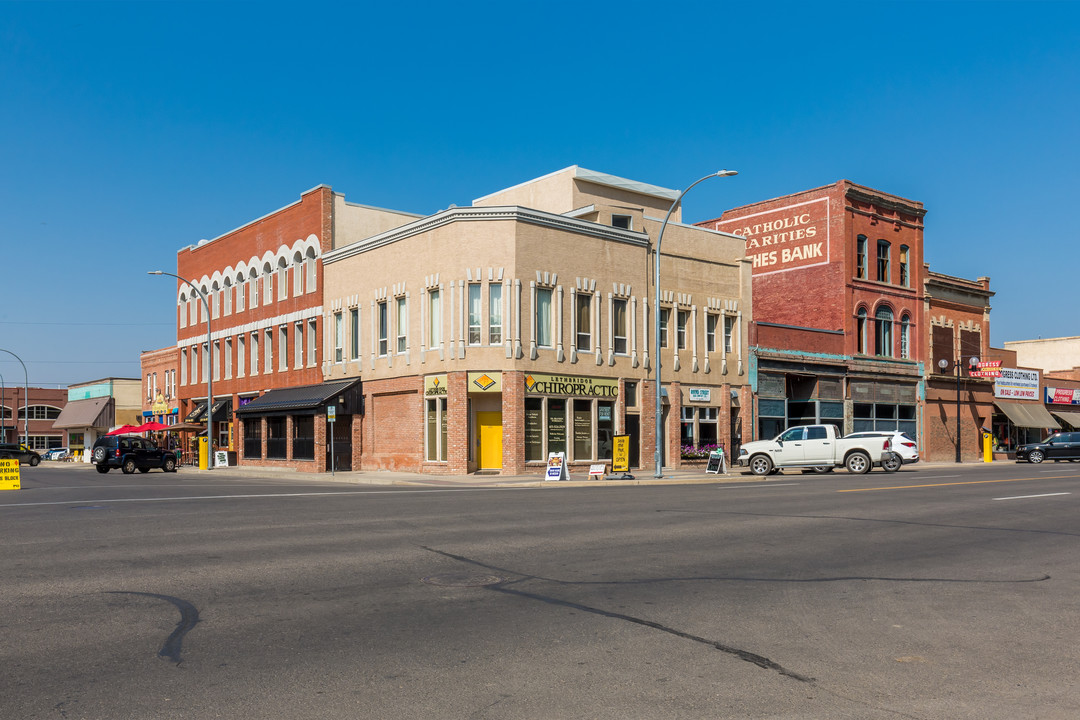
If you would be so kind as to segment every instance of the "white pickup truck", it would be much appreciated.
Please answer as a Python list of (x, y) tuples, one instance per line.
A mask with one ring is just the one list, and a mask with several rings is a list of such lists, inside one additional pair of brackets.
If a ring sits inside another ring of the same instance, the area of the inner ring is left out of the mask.
[(738, 465), (746, 467), (755, 475), (767, 475), (782, 468), (829, 469), (842, 466), (852, 473), (865, 474), (875, 465), (880, 465), (887, 473), (899, 469), (899, 463), (895, 463), (890, 437), (863, 437), (846, 440), (840, 437), (838, 429), (832, 424), (791, 427), (772, 440), (764, 440), (747, 443), (741, 446), (737, 460)]

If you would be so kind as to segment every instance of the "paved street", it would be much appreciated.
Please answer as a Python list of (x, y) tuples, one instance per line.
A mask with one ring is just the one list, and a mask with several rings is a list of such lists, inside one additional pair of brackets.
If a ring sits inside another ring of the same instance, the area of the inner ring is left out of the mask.
[(23, 467), (23, 490), (0, 493), (0, 638), (0, 717), (7, 718), (807, 718), (1074, 718), (1079, 716), (1080, 464), (910, 466), (897, 474), (737, 476), (682, 476), (691, 484), (594, 487), (473, 487), (452, 478), (413, 488), (290, 476), (195, 472), (97, 475), (91, 467)]

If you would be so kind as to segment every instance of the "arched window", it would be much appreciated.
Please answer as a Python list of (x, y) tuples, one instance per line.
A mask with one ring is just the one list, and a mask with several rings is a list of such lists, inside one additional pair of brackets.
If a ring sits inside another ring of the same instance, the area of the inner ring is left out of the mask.
[(911, 359), (910, 336), (910, 316), (906, 313), (901, 315), (900, 338), (900, 357), (904, 359)]
[(892, 336), (893, 314), (890, 308), (883, 306), (878, 308), (875, 314), (875, 355), (893, 357), (893, 343)]
[(294, 253), (292, 261), (293, 283), (293, 295), (298, 298), (303, 292), (304, 279), (303, 260), (303, 255), (298, 251)]
[(867, 354), (868, 343), (867, 340), (867, 312), (865, 308), (860, 307), (857, 312), (857, 322), (856, 326), (857, 344), (857, 354)]
[(181, 293), (179, 299), (179, 327), (184, 329), (187, 325), (188, 317), (188, 299), (186, 293)]

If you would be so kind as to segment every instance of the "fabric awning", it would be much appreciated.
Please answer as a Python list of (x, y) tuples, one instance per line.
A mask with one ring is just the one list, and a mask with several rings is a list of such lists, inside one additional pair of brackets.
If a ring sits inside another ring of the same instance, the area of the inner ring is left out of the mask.
[(200, 402), (191, 413), (189, 413), (183, 421), (188, 423), (202, 420), (206, 410), (206, 402)]
[(213, 422), (225, 422), (229, 421), (232, 409), (231, 397), (226, 399), (215, 402), (212, 409)]
[(318, 409), (335, 397), (348, 391), (358, 384), (358, 379), (326, 382), (321, 384), (271, 390), (237, 409), (237, 415), (262, 415), (278, 413), (286, 414), (297, 411), (309, 411)]
[(1080, 413), (1070, 412), (1053, 412), (1052, 414), (1070, 425), (1074, 428), (1080, 429)]
[(995, 405), (1004, 412), (1011, 422), (1018, 427), (1060, 430), (1060, 425), (1041, 404), (1030, 404), (996, 401)]
[(91, 398), (68, 402), (53, 424), (53, 429), (86, 428), (96, 427), (103, 428), (111, 427), (113, 423), (112, 398), (108, 396)]

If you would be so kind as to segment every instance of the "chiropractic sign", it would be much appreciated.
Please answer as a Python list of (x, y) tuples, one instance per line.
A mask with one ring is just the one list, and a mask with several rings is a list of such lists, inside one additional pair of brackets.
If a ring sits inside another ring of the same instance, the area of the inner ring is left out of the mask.
[(746, 251), (753, 264), (753, 272), (755, 276), (787, 271), (828, 264), (830, 260), (829, 221), (829, 198), (821, 198), (728, 220), (716, 221), (714, 229), (746, 237)]

